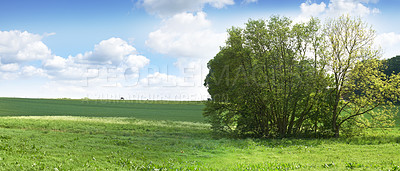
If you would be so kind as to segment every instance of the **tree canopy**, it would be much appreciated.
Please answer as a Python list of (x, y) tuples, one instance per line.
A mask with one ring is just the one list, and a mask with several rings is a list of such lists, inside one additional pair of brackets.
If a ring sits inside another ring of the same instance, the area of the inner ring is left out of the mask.
[[(249, 20), (244, 28), (233, 27), (227, 31), (229, 36), (224, 47), (220, 51), (208, 64), (209, 71), (204, 84), (211, 96), (211, 100), (206, 103), (204, 115), (210, 122), (215, 132), (226, 132), (242, 136), (267, 137), (282, 137), (296, 135), (308, 135), (339, 136), (340, 128), (356, 126), (389, 126), (394, 123), (390, 120), (393, 112), (388, 112), (391, 102), (386, 100), (393, 97), (396, 78), (389, 82), (386, 75), (380, 69), (382, 65), (379, 59), (380, 52), (372, 47), (375, 32), (370, 27), (359, 19), (355, 19), (345, 16), (328, 21), (324, 26), (319, 20), (314, 18), (305, 23), (294, 23), (287, 17), (273, 16), (268, 20)], [(365, 114), (370, 114), (370, 119), (363, 118)]]
[(389, 59), (388, 58), (385, 62), (385, 66), (386, 64), (387, 68), (385, 68), (384, 72), (386, 75), (391, 76), (392, 74), (396, 74), (400, 73), (400, 55), (397, 56)]

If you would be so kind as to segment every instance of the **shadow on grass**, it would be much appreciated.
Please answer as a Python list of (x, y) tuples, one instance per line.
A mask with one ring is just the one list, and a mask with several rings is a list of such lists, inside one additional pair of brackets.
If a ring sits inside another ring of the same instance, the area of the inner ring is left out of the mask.
[(383, 131), (381, 130), (366, 130), (364, 134), (359, 135), (355, 136), (343, 136), (339, 138), (298, 138), (293, 137), (289, 138), (234, 138), (227, 135), (220, 135), (216, 136), (214, 135), (213, 139), (218, 139), (226, 141), (230, 141), (229, 145), (234, 147), (243, 149), (248, 148), (252, 146), (263, 146), (273, 148), (281, 148), (295, 146), (304, 146), (315, 147), (326, 144), (338, 144), (361, 145), (373, 145), (390, 144), (395, 143), (400, 144), (400, 128), (392, 128)]

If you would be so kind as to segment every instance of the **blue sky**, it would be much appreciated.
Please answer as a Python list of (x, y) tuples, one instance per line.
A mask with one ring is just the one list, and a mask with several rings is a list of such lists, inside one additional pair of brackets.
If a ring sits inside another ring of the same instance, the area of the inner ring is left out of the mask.
[(206, 63), (216, 54), (226, 38), (226, 29), (232, 26), (242, 26), (249, 19), (266, 19), (275, 14), (289, 17), (297, 22), (306, 21), (311, 15), (323, 19), (344, 14), (360, 16), (377, 30), (376, 44), (382, 47), (384, 59), (400, 54), (400, 23), (396, 22), (400, 14), (396, 8), (400, 6), (400, 1), (396, 0), (302, 0), (298, 1), (288, 0), (187, 0), (183, 1), (171, 0), (59, 0), (2, 0), (0, 6), (0, 96), (12, 97), (67, 98), (118, 98), (123, 95), (127, 99), (192, 100), (202, 100), (209, 96), (202, 84), (207, 71)]

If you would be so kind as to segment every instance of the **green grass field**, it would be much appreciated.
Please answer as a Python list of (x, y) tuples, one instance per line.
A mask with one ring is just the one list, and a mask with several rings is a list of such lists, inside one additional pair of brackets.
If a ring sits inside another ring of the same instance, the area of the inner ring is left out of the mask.
[(179, 121), (204, 122), (204, 118), (202, 116), (202, 110), (205, 106), (200, 102), (183, 102), (153, 101), (141, 101), (119, 100), (76, 100), (60, 99), (56, 100), (52, 99), (34, 99), (12, 98), (0, 98), (0, 116), (76, 116), (99, 117), (133, 117), (138, 119), (151, 120), (166, 120)]
[(170, 170), (320, 170), (344, 170), (348, 169), (367, 170), (400, 170), (400, 132), (399, 125), (395, 128), (384, 130), (368, 130), (361, 136), (349, 138), (327, 139), (230, 139), (213, 137), (208, 124), (204, 123), (201, 115), (203, 106), (197, 102), (176, 102), (116, 101), (102, 101), (23, 99), (0, 98), (0, 161), (0, 170), (157, 170), (161, 169)]

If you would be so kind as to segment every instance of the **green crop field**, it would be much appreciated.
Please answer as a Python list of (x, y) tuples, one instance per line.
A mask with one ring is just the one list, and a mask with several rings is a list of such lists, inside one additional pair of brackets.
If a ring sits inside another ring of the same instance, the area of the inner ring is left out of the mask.
[(47, 99), (33, 99), (11, 98), (0, 98), (0, 116), (76, 116), (99, 117), (133, 117), (138, 119), (153, 120), (166, 120), (179, 121), (204, 122), (204, 118), (202, 116), (202, 110), (205, 106), (200, 102), (188, 102), (148, 101), (115, 100), (90, 100), (84, 99), (80, 100), (58, 99), (59, 100)]
[(348, 169), (367, 170), (400, 170), (400, 131), (398, 123), (395, 128), (384, 130), (371, 129), (364, 132), (361, 136), (326, 139), (233, 139), (214, 137), (201, 115), (203, 106), (200, 102), (108, 101), (102, 100), (63, 100), (0, 98), (0, 155), (0, 170), (344, 170)]

